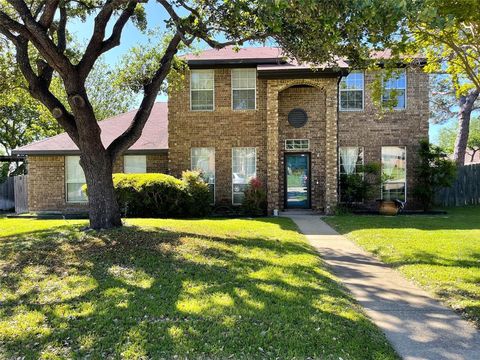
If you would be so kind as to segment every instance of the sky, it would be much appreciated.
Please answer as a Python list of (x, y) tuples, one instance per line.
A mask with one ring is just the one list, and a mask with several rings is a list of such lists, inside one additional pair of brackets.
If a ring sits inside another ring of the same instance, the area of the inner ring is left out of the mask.
[[(123, 55), (127, 54), (132, 47), (148, 43), (149, 36), (143, 33), (130, 22), (126, 26), (122, 34), (121, 45), (107, 52), (104, 56), (105, 62), (111, 66), (117, 65)], [(146, 5), (147, 22), (149, 30), (158, 29), (163, 32), (166, 28), (165, 21), (169, 18), (165, 10), (154, 1), (150, 0)], [(82, 43), (86, 43), (92, 34), (93, 28), (93, 17), (89, 17), (85, 23), (79, 21), (69, 24), (70, 31), (75, 35), (76, 39)], [(439, 132), (442, 127), (449, 126), (455, 120), (453, 119), (449, 122), (442, 125), (436, 125), (430, 124), (430, 132), (429, 130), (430, 141), (437, 142)], [(159, 101), (166, 101), (168, 97), (164, 94), (160, 94), (157, 99)], [(138, 96), (138, 103), (134, 107), (140, 103), (141, 95)], [(206, 47), (208, 46), (200, 44), (200, 47)]]

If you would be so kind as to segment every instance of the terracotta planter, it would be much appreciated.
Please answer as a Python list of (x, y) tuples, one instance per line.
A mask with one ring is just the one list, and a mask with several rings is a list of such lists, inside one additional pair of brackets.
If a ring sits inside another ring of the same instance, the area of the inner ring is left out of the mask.
[(394, 216), (398, 214), (399, 208), (396, 202), (389, 200), (382, 200), (383, 201), (380, 201), (379, 212), (381, 215)]

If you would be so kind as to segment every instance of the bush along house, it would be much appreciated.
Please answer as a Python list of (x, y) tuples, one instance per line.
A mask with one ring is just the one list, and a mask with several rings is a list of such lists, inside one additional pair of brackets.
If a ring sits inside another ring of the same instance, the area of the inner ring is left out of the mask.
[[(118, 160), (115, 172), (165, 172), (178, 177), (187, 169), (201, 170), (210, 187), (214, 205), (241, 205), (246, 187), (252, 178), (260, 179), (267, 192), (268, 211), (304, 208), (330, 213), (341, 200), (340, 175), (360, 172), (362, 164), (376, 163), (381, 165), (384, 180), (371, 198), (396, 199), (407, 201), (407, 207), (416, 207), (409, 190), (414, 186), (414, 171), (420, 139), (428, 138), (429, 96), (428, 75), (417, 65), (399, 67), (389, 78), (383, 75), (383, 93), (380, 101), (374, 101), (371, 85), (379, 73), (350, 69), (347, 62), (341, 61), (334, 67), (320, 67), (316, 69), (286, 59), (279, 48), (270, 47), (244, 48), (237, 51), (229, 47), (219, 50), (210, 50), (185, 56), (189, 69), (183, 86), (169, 92), (168, 105), (157, 103), (141, 139)], [(69, 210), (85, 203), (86, 199), (78, 190), (84, 181), (74, 144), (64, 134), (17, 149), (14, 154), (29, 155), (29, 206), (31, 211)], [(106, 145), (126, 127), (133, 116), (133, 112), (100, 122)], [(394, 108), (383, 111), (378, 107), (390, 102), (392, 95), (396, 97)], [(378, 53), (379, 62), (388, 53)], [(365, 205), (372, 203), (366, 198)]]

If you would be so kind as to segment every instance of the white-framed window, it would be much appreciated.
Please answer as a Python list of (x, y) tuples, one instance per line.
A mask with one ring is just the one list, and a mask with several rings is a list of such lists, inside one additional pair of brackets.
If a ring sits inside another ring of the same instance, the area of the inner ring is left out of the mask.
[(309, 148), (309, 140), (307, 139), (286, 139), (285, 142), (285, 150), (308, 150)]
[(124, 158), (124, 173), (128, 174), (129, 173), (146, 173), (147, 171), (146, 159), (146, 155), (125, 155)]
[(406, 200), (406, 147), (388, 146), (383, 146), (381, 152), (382, 150), (382, 199), (388, 200), (397, 199), (404, 201)]
[(232, 69), (231, 73), (232, 95), (232, 110), (254, 110), (256, 107), (256, 68), (242, 68), (240, 69)]
[(232, 202), (234, 205), (238, 205), (242, 204), (244, 197), (244, 192), (251, 179), (256, 177), (256, 148), (252, 147), (236, 147), (232, 149)]
[(406, 109), (406, 90), (407, 86), (406, 69), (399, 69), (392, 72), (391, 76), (387, 79), (383, 79), (383, 87), (382, 104), (385, 108), (390, 106), (396, 110), (401, 110)]
[(208, 184), (209, 188), (211, 197), (211, 204), (215, 204), (215, 148), (191, 148), (191, 169), (193, 170), (200, 171), (204, 180)]
[(191, 70), (190, 83), (190, 102), (191, 110), (200, 111), (210, 111), (214, 110), (214, 69), (209, 69), (207, 70)]
[[(363, 172), (362, 168), (364, 164), (364, 147), (339, 147), (339, 179), (340, 201), (343, 202), (347, 201), (347, 197), (344, 191), (342, 191), (342, 183), (347, 175), (359, 174), (363, 177)], [(354, 202), (362, 202), (364, 199), (355, 199)]]
[(364, 71), (352, 71), (346, 77), (342, 77), (339, 87), (339, 107), (341, 111), (360, 111), (364, 109)]
[(83, 203), (88, 201), (86, 194), (82, 190), (83, 184), (84, 186), (86, 182), (84, 172), (80, 164), (80, 156), (65, 156), (65, 176), (66, 198), (66, 202), (77, 203)]

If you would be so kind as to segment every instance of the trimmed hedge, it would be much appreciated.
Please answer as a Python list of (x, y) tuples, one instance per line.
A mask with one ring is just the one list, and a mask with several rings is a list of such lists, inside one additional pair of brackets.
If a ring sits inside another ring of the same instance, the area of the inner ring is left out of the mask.
[(182, 181), (170, 175), (158, 173), (136, 174), (125, 174), (119, 173), (113, 175), (114, 187), (118, 202), (121, 210), (124, 216), (157, 217), (184, 217), (188, 216), (195, 217), (207, 215), (211, 209), (209, 202), (209, 193), (208, 186), (201, 178), (200, 173), (189, 171), (182, 173)]

